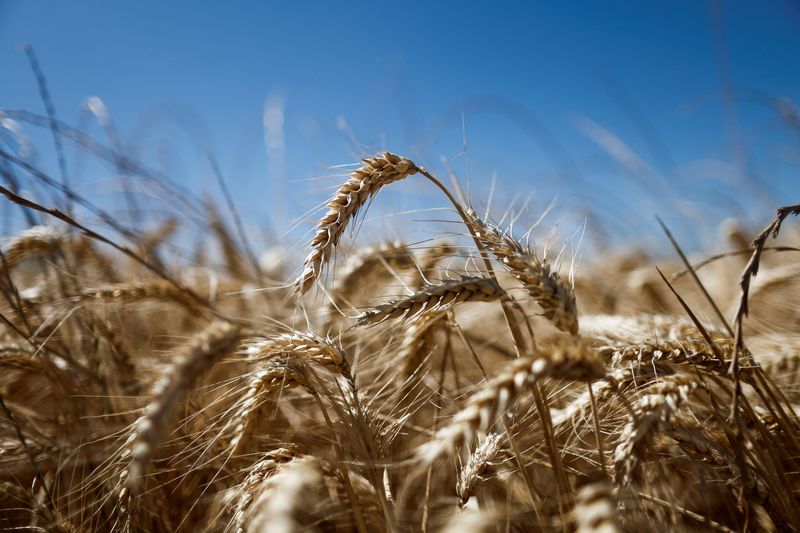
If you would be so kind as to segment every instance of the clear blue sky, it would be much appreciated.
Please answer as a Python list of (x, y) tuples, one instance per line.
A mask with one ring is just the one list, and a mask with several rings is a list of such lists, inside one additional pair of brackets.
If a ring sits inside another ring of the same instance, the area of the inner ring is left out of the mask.
[[(48, 80), (59, 118), (76, 125), (83, 100), (91, 95), (102, 98), (128, 147), (199, 194), (216, 187), (198, 146), (213, 145), (237, 203), (250, 225), (298, 216), (320, 202), (337, 180), (309, 180), (332, 173), (330, 166), (355, 161), (360, 152), (386, 148), (410, 156), (445, 175), (441, 157), (447, 158), (478, 200), (484, 200), (495, 174), (500, 206), (533, 192), (532, 218), (557, 196), (554, 220), (563, 219), (566, 236), (588, 215), (590, 228), (602, 227), (626, 239), (657, 233), (651, 219), (656, 210), (683, 231), (686, 241), (716, 236), (716, 224), (727, 215), (744, 215), (758, 225), (767, 220), (774, 205), (800, 201), (800, 136), (759, 95), (800, 100), (800, 6), (790, 1), (736, 2), (673, 1), (669, 2), (307, 2), (51, 2), (0, 0), (0, 107), (44, 112), (21, 43), (33, 44)], [(388, 212), (445, 205), (422, 181), (405, 184), (378, 202)], [(110, 195), (115, 183), (112, 168), (85, 162), (81, 176), (71, 176), (80, 192), (89, 196)], [(41, 164), (55, 174), (50, 138), (25, 125), (40, 152)], [(462, 116), (469, 156), (462, 158)], [(87, 122), (91, 134), (102, 138), (100, 127)], [(417, 214), (409, 219), (437, 218), (442, 215)], [(265, 107), (270, 128), (264, 128)]]

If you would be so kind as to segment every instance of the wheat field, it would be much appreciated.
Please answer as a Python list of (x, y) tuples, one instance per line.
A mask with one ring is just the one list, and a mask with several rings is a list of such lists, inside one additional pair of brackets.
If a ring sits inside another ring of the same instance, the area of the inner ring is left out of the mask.
[[(63, 205), (44, 205), (7, 182), (0, 192), (25, 215), (29, 228), (5, 238), (1, 249), (0, 440), (0, 528), (12, 531), (388, 532), (629, 531), (780, 531), (800, 529), (800, 375), (800, 279), (797, 266), (799, 205), (783, 206), (761, 233), (732, 228), (722, 246), (731, 252), (690, 264), (674, 236), (675, 254), (656, 262), (641, 249), (574, 262), (554, 244), (517, 234), (410, 159), (386, 152), (367, 157), (343, 180), (316, 220), (305, 259), (254, 249), (211, 201), (201, 211), (222, 260), (217, 264), (199, 252), (191, 265), (174, 264), (165, 249), (183, 220), (166, 216), (150, 231), (133, 231), (51, 177), (3, 151), (5, 164), (59, 190)], [(380, 190), (402, 180), (419, 180), (435, 187), (460, 230), (422, 242), (362, 242), (355, 232)], [(93, 208), (98, 224), (86, 227), (67, 207)]]

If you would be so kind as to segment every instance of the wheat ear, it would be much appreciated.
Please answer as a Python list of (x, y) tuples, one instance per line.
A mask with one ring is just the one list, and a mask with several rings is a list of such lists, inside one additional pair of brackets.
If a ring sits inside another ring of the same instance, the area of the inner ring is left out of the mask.
[(54, 227), (42, 225), (29, 228), (21, 232), (17, 235), (7, 240), (2, 247), (2, 251), (6, 267), (10, 268), (25, 259), (34, 255), (45, 255), (55, 252), (62, 241), (64, 234)]
[(246, 349), (249, 362), (262, 363), (249, 377), (246, 392), (235, 408), (232, 419), (234, 424), (233, 436), (229, 449), (234, 453), (238, 452), (249, 439), (262, 407), (283, 390), (300, 386), (312, 389), (305, 375), (304, 363), (313, 363), (326, 367), (337, 373), (341, 370), (344, 360), (342, 353), (330, 343), (309, 335), (289, 334), (251, 343)]
[(490, 380), (467, 400), (467, 406), (457, 413), (448, 426), (438, 431), (433, 440), (422, 446), (416, 454), (423, 464), (429, 464), (455, 450), (455, 448), (470, 440), (477, 431), (486, 432), (510, 406), (526, 386), (534, 384), (545, 378), (551, 377), (584, 382), (591, 382), (605, 377), (606, 373), (602, 363), (593, 349), (582, 343), (558, 347), (546, 356), (526, 357), (515, 360), (505, 371)]
[(329, 261), (347, 226), (357, 215), (360, 209), (384, 186), (403, 179), (417, 172), (418, 168), (412, 161), (388, 152), (364, 159), (362, 166), (350, 174), (350, 179), (341, 186), (327, 204), (328, 211), (316, 225), (316, 233), (310, 244), (311, 250), (304, 263), (304, 270), (294, 284), (301, 294), (308, 291), (321, 274), (325, 264)]
[(146, 300), (172, 301), (190, 310), (197, 310), (198, 306), (197, 301), (187, 297), (186, 292), (173, 284), (163, 280), (153, 280), (142, 283), (124, 283), (83, 289), (79, 297), (80, 301), (89, 302), (95, 301), (102, 302), (135, 303)]
[(156, 449), (168, 431), (168, 426), (179, 403), (186, 397), (197, 380), (220, 359), (234, 350), (240, 341), (240, 331), (229, 323), (214, 322), (188, 344), (181, 352), (176, 363), (156, 387), (153, 401), (146, 407), (146, 414), (136, 422), (133, 433), (129, 439), (131, 462), (127, 472), (127, 486), (132, 489), (138, 488), (145, 471)]
[(658, 384), (656, 393), (645, 395), (639, 399), (634, 408), (634, 417), (625, 427), (620, 438), (620, 442), (616, 447), (614, 456), (615, 476), (617, 483), (624, 484), (630, 484), (634, 477), (641, 458), (645, 455), (645, 450), (660, 422), (676, 411), (689, 394), (697, 385), (692, 382), (685, 382), (678, 380), (670, 380)]
[(247, 476), (237, 489), (238, 496), (234, 508), (232, 520), (233, 530), (238, 533), (243, 532), (247, 516), (247, 512), (259, 488), (272, 476), (276, 473), (281, 466), (294, 460), (297, 456), (293, 450), (285, 448), (280, 448), (266, 453), (261, 460), (250, 466)]
[(494, 279), (478, 277), (465, 277), (458, 279), (448, 280), (436, 285), (429, 285), (425, 288), (409, 296), (379, 306), (362, 314), (358, 319), (357, 326), (369, 326), (377, 324), (389, 319), (400, 318), (404, 320), (417, 317), (423, 313), (432, 312), (439, 312), (461, 302), (496, 301), (508, 298), (505, 292)]
[(546, 258), (540, 258), (531, 250), (526, 248), (510, 235), (480, 218), (470, 209), (465, 212), (466, 216), (465, 222), (480, 244), (495, 256), (498, 261), (507, 267), (510, 271), (522, 284), (542, 309), (545, 317), (561, 330), (576, 336), (579, 330), (577, 306), (573, 288), (562, 280), (559, 274), (553, 270)]
[(487, 469), (499, 450), (502, 437), (500, 434), (492, 433), (486, 437), (480, 445), (473, 452), (459, 473), (456, 489), (457, 494), (459, 498), (458, 505), (462, 509), (474, 494), (476, 487)]
[(610, 485), (605, 481), (596, 481), (585, 485), (577, 490), (575, 505), (572, 513), (575, 524), (575, 533), (618, 533), (620, 530), (616, 514), (616, 502)]

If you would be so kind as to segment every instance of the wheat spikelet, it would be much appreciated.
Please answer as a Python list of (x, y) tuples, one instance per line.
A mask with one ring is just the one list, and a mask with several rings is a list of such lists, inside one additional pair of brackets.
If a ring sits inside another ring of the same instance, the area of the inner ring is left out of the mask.
[[(325, 518), (327, 522), (336, 520), (336, 514), (332, 514), (331, 504), (323, 505), (324, 501), (320, 494), (325, 489), (335, 508), (343, 503), (341, 496), (345, 474), (325, 461), (313, 456), (303, 456), (280, 464), (274, 473), (251, 492), (255, 495), (243, 513), (243, 530), (249, 532), (288, 532), (305, 531), (312, 525)], [(355, 498), (359, 499), (359, 506), (373, 516), (379, 508), (375, 490), (363, 476), (350, 474), (349, 479)], [(375, 519), (369, 521), (370, 527), (369, 531), (379, 531), (383, 529)], [(341, 523), (342, 526), (349, 526), (352, 530), (352, 524)]]
[(506, 266), (515, 277), (521, 282), (528, 292), (543, 310), (545, 316), (559, 329), (576, 336), (579, 329), (576, 301), (573, 288), (562, 280), (558, 273), (552, 270), (548, 260), (538, 257), (532, 250), (528, 250), (510, 235), (480, 218), (471, 209), (466, 212), (468, 226), (483, 247), (494, 255), (499, 262)]
[(303, 520), (298, 514), (306, 514), (308, 509), (313, 507), (315, 503), (306, 499), (309, 494), (313, 494), (323, 482), (323, 475), (318, 459), (311, 457), (302, 457), (285, 464), (280, 470), (266, 480), (257, 499), (250, 505), (245, 522), (245, 531), (252, 532), (296, 533), (304, 528)]
[(124, 391), (131, 393), (135, 393), (139, 391), (139, 384), (137, 378), (137, 370), (134, 363), (134, 359), (126, 347), (119, 333), (107, 319), (99, 317), (94, 317), (93, 325), (97, 328), (98, 332), (104, 337), (109, 345), (113, 364), (116, 371), (114, 376)]
[(610, 486), (604, 481), (597, 481), (583, 486), (577, 491), (575, 505), (572, 513), (576, 528), (575, 533), (616, 533), (620, 531), (616, 516), (616, 503)]
[(239, 343), (240, 333), (238, 329), (226, 323), (217, 322), (210, 325), (181, 351), (175, 364), (157, 386), (154, 392), (154, 400), (146, 407), (146, 414), (137, 421), (133, 433), (129, 439), (131, 461), (127, 474), (127, 486), (132, 489), (138, 488), (148, 464), (158, 445), (168, 430), (168, 426), (178, 405), (186, 396), (199, 377), (211, 368), (216, 361), (233, 351)]
[(416, 173), (419, 168), (411, 161), (388, 152), (364, 159), (361, 167), (351, 173), (350, 179), (341, 186), (327, 205), (328, 211), (318, 223), (316, 233), (310, 244), (311, 251), (304, 262), (304, 270), (294, 284), (301, 294), (308, 291), (321, 274), (325, 264), (329, 261), (347, 226), (357, 215), (360, 209), (384, 186)]
[(402, 377), (407, 377), (412, 375), (432, 350), (435, 332), (443, 324), (447, 313), (433, 312), (421, 316), (411, 322), (403, 334), (398, 351), (397, 357), (403, 366)]
[[(717, 374), (726, 374), (734, 349), (733, 341), (726, 339), (722, 339), (715, 341), (716, 354), (712, 351), (704, 340), (692, 338), (686, 338), (682, 340), (672, 340), (660, 342), (600, 349), (601, 353), (611, 353), (612, 367), (623, 367), (633, 362), (639, 365), (650, 365), (660, 363), (695, 366)], [(742, 368), (742, 379), (749, 379), (752, 368)]]
[(466, 407), (456, 414), (448, 426), (438, 431), (433, 440), (427, 443), (418, 450), (417, 456), (423, 463), (428, 464), (451, 452), (457, 447), (470, 440), (476, 431), (486, 432), (509, 407), (526, 386), (533, 384), (544, 378), (550, 377), (578, 381), (589, 382), (604, 378), (606, 375), (604, 367), (593, 349), (582, 343), (557, 347), (546, 356), (528, 357), (516, 360), (503, 372), (490, 380), (468, 398)]
[(245, 394), (238, 402), (232, 417), (233, 435), (229, 448), (232, 454), (238, 452), (249, 439), (262, 407), (285, 389), (300, 386), (313, 389), (305, 376), (305, 364), (312, 363), (326, 368), (340, 374), (344, 364), (344, 356), (338, 348), (329, 342), (313, 335), (296, 332), (265, 339), (251, 340), (243, 345), (248, 361), (252, 364), (260, 364), (255, 371), (250, 373)]
[(659, 383), (656, 387), (657, 393), (647, 394), (639, 399), (634, 409), (634, 416), (624, 429), (614, 454), (615, 477), (618, 484), (630, 484), (633, 480), (641, 457), (645, 456), (645, 449), (658, 425), (672, 413), (676, 411), (692, 390), (696, 387), (695, 383), (676, 380), (670, 380)]
[(249, 340), (242, 345), (248, 360), (252, 362), (264, 361), (278, 356), (293, 357), (302, 357), (309, 361), (323, 366), (338, 367), (344, 363), (344, 355), (340, 349), (331, 342), (310, 333), (293, 332), (272, 337)]
[(424, 313), (439, 312), (447, 309), (460, 302), (495, 301), (506, 299), (507, 295), (497, 282), (488, 278), (466, 276), (459, 279), (448, 280), (436, 285), (429, 285), (424, 289), (409, 296), (379, 306), (362, 314), (358, 319), (357, 326), (369, 326), (378, 324), (386, 320), (398, 318), (405, 320), (418, 317)]

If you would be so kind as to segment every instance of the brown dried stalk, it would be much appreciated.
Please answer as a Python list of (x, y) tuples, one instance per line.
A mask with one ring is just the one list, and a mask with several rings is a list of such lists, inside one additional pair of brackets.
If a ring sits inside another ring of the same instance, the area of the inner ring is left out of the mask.
[(412, 161), (388, 152), (364, 159), (361, 167), (351, 173), (350, 179), (341, 186), (327, 205), (328, 211), (318, 223), (316, 233), (310, 244), (311, 250), (304, 263), (304, 270), (294, 284), (301, 294), (306, 293), (320, 276), (325, 265), (330, 259), (344, 232), (350, 222), (355, 218), (362, 207), (384, 186), (416, 173), (419, 169)]

